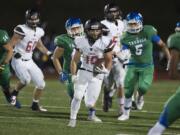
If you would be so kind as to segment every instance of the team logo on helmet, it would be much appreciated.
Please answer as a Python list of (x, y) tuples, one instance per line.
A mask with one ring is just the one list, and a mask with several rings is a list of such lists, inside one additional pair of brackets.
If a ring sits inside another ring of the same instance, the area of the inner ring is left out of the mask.
[(126, 18), (127, 27), (127, 31), (130, 33), (139, 33), (143, 28), (143, 18), (141, 14), (137, 12), (132, 12), (128, 14)]

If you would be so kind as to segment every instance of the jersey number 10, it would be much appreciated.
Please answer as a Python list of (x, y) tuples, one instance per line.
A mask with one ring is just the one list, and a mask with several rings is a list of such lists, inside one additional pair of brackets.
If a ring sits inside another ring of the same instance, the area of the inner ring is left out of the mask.
[(95, 64), (98, 59), (98, 57), (93, 55), (94, 56), (90, 55), (92, 56), (87, 56), (86, 59), (86, 63), (89, 64)]

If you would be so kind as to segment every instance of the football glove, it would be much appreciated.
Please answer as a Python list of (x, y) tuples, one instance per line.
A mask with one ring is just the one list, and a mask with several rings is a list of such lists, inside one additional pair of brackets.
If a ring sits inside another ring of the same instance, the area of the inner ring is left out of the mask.
[(105, 68), (104, 64), (101, 64), (101, 67), (97, 66), (94, 66), (94, 68), (93, 72), (97, 74), (109, 74), (109, 70)]
[(5, 65), (3, 64), (1, 64), (0, 67), (0, 72), (1, 72), (5, 69)]
[(59, 81), (63, 83), (68, 80), (68, 74), (65, 72), (60, 72), (59, 77)]
[(53, 53), (49, 51), (47, 53), (48, 56), (52, 61), (53, 57)]

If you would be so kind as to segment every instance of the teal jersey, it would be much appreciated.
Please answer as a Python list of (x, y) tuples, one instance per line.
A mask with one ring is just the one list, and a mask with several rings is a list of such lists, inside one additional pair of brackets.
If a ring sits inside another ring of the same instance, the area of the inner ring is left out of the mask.
[(60, 35), (56, 37), (55, 38), (54, 42), (58, 47), (63, 48), (64, 48), (64, 52), (63, 56), (64, 60), (63, 66), (63, 70), (69, 73), (70, 73), (70, 69), (71, 55), (74, 48), (74, 39), (67, 34), (64, 34)]
[(168, 37), (167, 44), (170, 49), (172, 49), (172, 48), (176, 49), (180, 51), (180, 32), (174, 32), (176, 33), (172, 34)]
[(153, 50), (153, 46), (152, 37), (155, 35), (157, 35), (157, 30), (152, 26), (148, 25), (144, 25), (143, 30), (137, 34), (133, 34), (126, 32), (122, 38), (121, 41), (122, 44), (126, 46), (130, 49), (131, 55), (130, 62), (128, 63), (131, 63), (135, 65), (141, 65), (152, 64), (153, 62), (153, 55), (152, 57)]
[(0, 30), (0, 64), (3, 62), (7, 53), (3, 46), (9, 41), (9, 37), (6, 31), (2, 30)]

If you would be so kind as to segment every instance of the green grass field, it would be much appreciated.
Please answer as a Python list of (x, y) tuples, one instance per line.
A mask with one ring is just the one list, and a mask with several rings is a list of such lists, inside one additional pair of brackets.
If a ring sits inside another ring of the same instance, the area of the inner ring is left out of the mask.
[[(87, 121), (87, 110), (85, 107), (84, 102), (82, 102), (80, 111), (78, 115), (77, 128), (71, 128), (67, 127), (68, 122), (69, 118), (70, 106), (69, 99), (66, 93), (65, 87), (56, 80), (46, 80), (46, 88), (43, 95), (41, 100), (41, 104), (48, 109), (48, 112), (43, 113), (37, 112), (32, 112), (30, 108), (31, 103), (32, 99), (33, 85), (26, 87), (19, 95), (19, 99), (22, 104), (22, 109), (17, 109), (7, 104), (1, 92), (0, 95), (0, 135), (146, 135), (148, 130), (157, 120), (165, 102), (169, 96), (173, 94), (180, 83), (177, 81), (158, 81), (154, 82), (148, 93), (145, 97), (145, 105), (142, 111), (132, 111), (131, 114), (130, 120), (125, 122), (121, 122), (117, 121), (117, 106), (115, 97), (112, 109), (108, 113), (104, 113), (101, 108), (102, 104), (102, 93), (99, 99), (97, 105), (97, 114), (103, 121), (103, 123), (94, 123)], [(164, 134), (169, 135), (175, 135), (180, 134), (180, 121), (176, 121)], [(12, 85), (14, 85), (16, 81), (12, 81)]]

